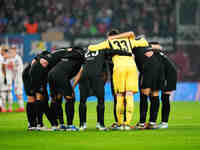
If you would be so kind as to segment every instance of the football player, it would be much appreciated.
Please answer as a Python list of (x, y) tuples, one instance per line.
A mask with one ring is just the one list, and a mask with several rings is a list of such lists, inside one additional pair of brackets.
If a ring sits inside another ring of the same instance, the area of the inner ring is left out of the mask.
[(162, 100), (161, 120), (161, 122), (159, 126), (159, 128), (168, 128), (168, 123), (170, 111), (170, 96), (175, 89), (176, 91), (177, 76), (177, 72), (175, 64), (170, 59), (165, 53), (164, 49), (162, 47), (159, 43), (160, 42), (150, 42), (150, 44), (155, 48), (153, 49), (156, 56), (160, 61), (163, 65), (164, 69), (164, 75), (165, 77), (164, 82), (164, 86), (162, 90), (161, 100)]
[(23, 64), (22, 59), (17, 53), (17, 49), (16, 45), (12, 45), (10, 49), (12, 56), (12, 60), (11, 60), (13, 64), (14, 68), (13, 69), (13, 73), (14, 87), (15, 95), (17, 96), (19, 107), (16, 111), (19, 112), (23, 112), (24, 110), (23, 92), (23, 83), (22, 78)]
[[(142, 129), (147, 128), (158, 128), (156, 122), (159, 109), (159, 92), (162, 88), (163, 83), (164, 79), (164, 73), (162, 65), (159, 61), (154, 54), (154, 53), (149, 45), (149, 43), (145, 40), (143, 36), (138, 36), (134, 41), (134, 46), (132, 49), (132, 51), (135, 57), (135, 61), (138, 69), (140, 72), (139, 80), (140, 92), (140, 121), (136, 126), (136, 128)], [(126, 32), (128, 33), (123, 33), (119, 35), (113, 36), (112, 39), (115, 38), (120, 38), (129, 37), (130, 39), (134, 35), (130, 32)], [(146, 118), (148, 107), (148, 96), (150, 99), (150, 117), (149, 122), (150, 123), (146, 124)]]
[(42, 66), (47, 68), (52, 66), (52, 62), (54, 64), (57, 59), (61, 60), (49, 71), (48, 75), (48, 79), (50, 87), (51, 95), (54, 97), (59, 96), (63, 96), (66, 101), (65, 106), (66, 113), (67, 119), (67, 129), (65, 130), (77, 131), (78, 129), (73, 125), (74, 113), (75, 95), (71, 84), (70, 81), (79, 71), (83, 62), (84, 62), (85, 58), (84, 59), (85, 51), (85, 50), (80, 47), (72, 47), (74, 48), (69, 48), (62, 50), (53, 52), (48, 56), (43, 58), (43, 61), (46, 61), (47, 64)]
[(2, 91), (1, 93), (3, 105), (2, 112), (6, 112), (6, 106), (5, 108), (6, 104), (6, 100), (8, 100), (8, 110), (7, 110), (8, 112), (12, 112), (13, 99), (11, 89), (12, 91), (12, 85), (13, 73), (12, 75), (13, 67), (14, 67), (12, 61), (11, 62), (12, 58), (11, 53), (10, 54), (9, 47), (7, 46), (3, 46), (1, 50), (1, 54), (3, 58), (3, 67), (4, 81), (2, 85), (1, 91)]
[[(138, 92), (138, 74), (135, 62), (133, 61), (133, 57), (131, 56), (121, 56), (117, 55), (112, 58), (112, 60), (114, 65), (113, 70), (113, 79), (114, 91), (116, 95), (117, 101), (117, 108), (118, 126), (115, 128), (121, 130), (125, 129), (126, 130), (130, 130), (131, 128), (130, 124), (132, 119), (133, 109), (133, 94), (137, 92)], [(88, 49), (92, 51), (94, 50), (98, 50), (106, 48), (110, 48), (116, 50), (123, 50), (128, 52), (132, 52), (133, 47), (141, 46), (140, 43), (136, 45), (134, 39), (135, 38), (123, 38), (117, 39), (113, 38), (109, 38), (109, 36), (113, 36), (119, 34), (119, 30), (112, 30), (106, 35), (108, 36), (108, 40), (106, 40), (98, 44), (89, 46)], [(124, 108), (125, 98), (126, 100), (126, 120), (124, 123)], [(144, 44), (146, 43), (142, 43), (142, 45)]]
[[(106, 61), (109, 57), (113, 57), (115, 55), (131, 56), (131, 53), (129, 53), (125, 51), (117, 50), (119, 51), (113, 50), (108, 49), (106, 50), (92, 51), (88, 51), (85, 55), (86, 59), (86, 63), (83, 66), (78, 75), (79, 77), (81, 79), (79, 83), (80, 95), (79, 115), (80, 117), (80, 129), (85, 129), (84, 124), (86, 124), (86, 103), (87, 97), (91, 96), (91, 90), (94, 91), (92, 95), (96, 96), (98, 100), (97, 109), (97, 124), (96, 128), (100, 130), (107, 130), (107, 129), (104, 124), (104, 113), (105, 109), (104, 98), (104, 87), (107, 77)], [(82, 73), (81, 78), (80, 77), (81, 72)]]

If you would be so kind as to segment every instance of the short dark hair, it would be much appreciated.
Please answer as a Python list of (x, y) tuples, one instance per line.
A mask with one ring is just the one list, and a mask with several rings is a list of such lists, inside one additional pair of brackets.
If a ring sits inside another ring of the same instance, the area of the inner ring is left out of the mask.
[(7, 48), (6, 49), (2, 49), (3, 52), (8, 53), (9, 51)]
[(112, 29), (108, 32), (107, 33), (106, 35), (109, 36), (115, 35), (120, 33), (118, 29)]
[(150, 44), (161, 44), (157, 41), (152, 41), (150, 42), (148, 43)]

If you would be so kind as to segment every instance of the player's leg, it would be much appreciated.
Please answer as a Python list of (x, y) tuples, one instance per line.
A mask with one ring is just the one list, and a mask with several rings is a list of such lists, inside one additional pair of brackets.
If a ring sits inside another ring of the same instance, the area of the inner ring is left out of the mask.
[(161, 124), (160, 122), (159, 128), (168, 128), (168, 123), (171, 106), (170, 108), (170, 96), (172, 93), (172, 91), (176, 90), (177, 76), (177, 72), (175, 67), (169, 63), (167, 66), (167, 64), (164, 66), (165, 70), (165, 85), (162, 91), (161, 99), (162, 101), (161, 119)]
[(11, 90), (10, 89), (7, 93), (8, 107), (8, 112), (12, 112), (13, 110), (13, 98)]
[(110, 80), (111, 84), (111, 88), (112, 94), (114, 98), (113, 103), (113, 113), (115, 122), (111, 125), (111, 128), (115, 128), (117, 125), (118, 120), (117, 119), (117, 114), (116, 110), (117, 102), (116, 96), (114, 92), (113, 78), (112, 72), (113, 73), (111, 70), (111, 82)]
[(52, 70), (51, 68), (51, 72), (50, 70), (48, 74), (48, 79), (50, 91), (51, 101), (50, 105), (50, 109), (52, 113), (52, 119), (53, 117), (57, 127), (58, 125), (58, 106), (59, 108), (58, 104), (59, 105), (57, 101), (57, 97), (60, 95), (62, 98), (62, 94), (58, 94), (55, 82), (55, 68), (56, 70), (55, 66)]
[(90, 84), (88, 78), (88, 71), (87, 73), (85, 69), (84, 68), (79, 82), (79, 90), (80, 96), (79, 111), (79, 117), (80, 125), (79, 123), (80, 129), (81, 130), (85, 130), (87, 126), (86, 127), (87, 113), (87, 103), (86, 105), (87, 99), (90, 95)]
[(23, 112), (24, 111), (24, 107), (23, 92), (23, 87), (22, 74), (21, 73), (17, 73), (17, 74), (14, 81), (15, 95), (17, 96), (19, 108), (16, 110), (19, 112)]
[(76, 131), (78, 130), (73, 124), (75, 109), (75, 96), (74, 98), (72, 87), (70, 81), (66, 81), (68, 82), (64, 82), (66, 83), (66, 88), (64, 89), (68, 89), (68, 90), (64, 92), (64, 97), (66, 101), (65, 105), (65, 109), (67, 118), (67, 130), (72, 131)]
[(141, 72), (143, 73), (140, 73), (139, 79), (140, 93), (140, 118), (139, 122), (136, 126), (136, 128), (141, 129), (142, 129), (146, 128), (146, 124), (145, 126), (147, 114), (148, 108), (148, 97), (151, 91), (150, 86), (151, 88), (151, 76), (146, 76), (149, 75), (145, 72)]
[(118, 120), (117, 119), (116, 106), (117, 102), (116, 97), (114, 90), (113, 79), (113, 64), (111, 63), (112, 64), (107, 64), (109, 65), (109, 69), (111, 78), (110, 83), (111, 81), (111, 88), (112, 94), (114, 98), (113, 105), (114, 103), (113, 108), (113, 113), (115, 122), (112, 124), (111, 128), (118, 126), (117, 125)]
[(46, 86), (47, 86), (45, 82), (44, 86), (44, 90), (42, 95), (43, 95), (42, 103), (43, 111), (43, 112), (46, 116), (50, 123), (52, 127), (54, 127), (58, 126), (58, 124), (56, 120), (53, 116), (53, 112), (51, 110), (48, 102), (49, 98)]
[[(74, 93), (70, 80), (72, 78), (68, 78), (70, 75), (70, 77), (74, 75), (76, 72), (74, 71), (77, 71), (77, 74), (80, 69), (81, 65), (75, 62), (67, 61), (61, 61), (61, 62), (57, 64), (54, 70), (54, 75), (53, 80), (54, 78), (55, 87), (57, 91), (57, 93), (59, 93), (63, 95), (66, 101), (65, 106), (65, 110), (66, 112), (68, 129), (67, 130), (77, 131), (77, 129), (74, 125), (73, 127), (74, 114), (75, 108), (74, 109), (75, 101), (75, 97)], [(71, 74), (72, 72), (73, 74), (73, 75)], [(64, 68), (66, 69), (63, 69)], [(76, 69), (78, 70), (75, 70)]]
[(151, 105), (150, 103), (150, 111), (149, 128), (155, 129), (153, 128), (158, 128), (157, 124), (156, 124), (159, 108), (160, 104), (159, 95), (159, 90), (161, 90), (163, 89), (164, 81), (164, 68), (162, 64), (155, 58), (156, 59), (152, 59), (152, 60), (154, 63), (154, 72), (151, 72), (152, 78), (153, 76), (153, 81), (151, 87), (152, 93), (151, 91), (150, 101)]
[(116, 109), (118, 121), (118, 126), (122, 126), (124, 123), (124, 94), (122, 93), (118, 93), (117, 95), (116, 93), (117, 100), (117, 104)]
[(87, 105), (86, 104), (87, 98), (82, 97), (80, 98), (79, 111), (79, 119), (80, 123), (79, 124), (80, 130), (84, 130), (88, 127), (86, 125), (87, 119)]
[(118, 123), (118, 127), (119, 129), (122, 128), (123, 130), (124, 118), (124, 110), (125, 94), (125, 89), (126, 91), (125, 86), (126, 76), (126, 72), (123, 67), (117, 66), (119, 67), (114, 67), (113, 72), (113, 79), (114, 91), (116, 94), (117, 104), (116, 109), (118, 122), (116, 123)]
[(86, 103), (88, 95), (88, 91), (89, 91), (87, 87), (88, 86), (84, 87), (81, 82), (79, 86), (80, 93), (80, 97), (79, 112), (79, 119), (80, 123), (79, 125), (81, 130), (84, 130), (86, 128), (87, 114), (87, 107)]
[(41, 63), (37, 62), (32, 65), (31, 66), (29, 73), (30, 77), (31, 77), (31, 81), (30, 88), (33, 92), (34, 94), (35, 92), (35, 99), (36, 97), (35, 103), (36, 113), (38, 124), (37, 122), (38, 126), (43, 126), (42, 119), (43, 111), (44, 113), (42, 106), (42, 102), (43, 94), (42, 96), (43, 91), (43, 87), (42, 86), (44, 78), (45, 80), (44, 75), (44, 68), (39, 64)]
[(148, 97), (150, 93), (150, 88), (146, 88), (148, 89), (141, 89), (140, 94), (140, 122), (141, 126), (145, 126), (143, 125), (146, 123), (146, 119), (148, 108)]
[(29, 72), (31, 66), (30, 64), (26, 66), (23, 71), (22, 76), (24, 87), (24, 89), (28, 99), (27, 100), (26, 109), (26, 113), (29, 125), (29, 127), (27, 128), (31, 130), (36, 128), (36, 110), (35, 99), (35, 95), (30, 88), (31, 80)]
[(50, 109), (52, 113), (52, 119), (53, 117), (56, 123), (56, 126), (58, 126), (58, 107), (57, 98), (55, 97), (53, 98), (51, 98)]
[(6, 86), (7, 88), (7, 93), (8, 107), (8, 112), (12, 112), (13, 110), (13, 102), (12, 91), (11, 93), (12, 89), (12, 81), (13, 77), (12, 73), (8, 70), (6, 73), (8, 74), (6, 74), (7, 82)]
[(62, 95), (58, 95), (57, 97), (58, 109), (58, 119), (61, 126), (64, 126), (64, 120), (63, 113), (62, 102), (63, 96)]
[(4, 80), (1, 86), (1, 92), (2, 104), (2, 108), (1, 112), (7, 112), (7, 106), (6, 102), (7, 100), (7, 91), (8, 89), (7, 84), (7, 80), (5, 76), (4, 79), (2, 80)]
[(0, 112), (1, 112), (3, 104), (1, 94), (1, 90), (0, 92)]
[[(45, 101), (45, 97), (44, 93), (46, 89), (47, 78), (47, 74), (48, 72), (47, 68), (43, 68), (39, 62), (35, 62), (37, 63), (33, 64), (30, 70), (31, 80), (31, 88), (36, 94), (36, 108), (38, 123), (39, 128), (43, 126), (42, 119), (43, 113), (47, 110), (49, 112), (47, 108), (46, 110), (44, 109), (48, 107), (44, 107)], [(50, 120), (49, 120), (52, 126), (53, 129), (53, 131), (56, 125), (53, 119), (54, 118), (49, 117)]]
[(117, 99), (115, 94), (113, 95), (114, 99), (114, 106), (112, 107), (114, 107), (113, 111), (115, 122), (118, 122), (116, 110), (117, 103)]
[(69, 79), (67, 80), (65, 80), (65, 85), (63, 85), (63, 94), (66, 101), (65, 105), (65, 109), (67, 118), (67, 123), (69, 130), (76, 130), (78, 129), (74, 126), (73, 125), (74, 116), (75, 108), (75, 98), (73, 94), (73, 90)]
[(2, 93), (2, 89), (3, 83), (4, 81), (2, 80), (4, 80), (2, 72), (0, 70), (0, 76), (2, 76), (2, 78), (0, 78), (0, 113), (4, 107), (5, 110), (5, 107), (3, 106)]
[(65, 106), (65, 111), (67, 119), (67, 125), (70, 131), (71, 130), (77, 130), (73, 125), (74, 113), (74, 109), (75, 99), (73, 93), (72, 87), (69, 79), (67, 79), (67, 76), (58, 69), (53, 70), (55, 71), (54, 74), (54, 78), (53, 78), (56, 84), (55, 83), (55, 88), (56, 88), (58, 93), (61, 93), (64, 97), (66, 101)]
[[(62, 103), (62, 96), (61, 94), (57, 94), (57, 96), (51, 98), (51, 103), (49, 108), (48, 106), (49, 110), (49, 118), (52, 118), (54, 126), (58, 126), (59, 124), (59, 129), (61, 130), (65, 130), (66, 128), (66, 126), (64, 124), (63, 112)], [(47, 113), (45, 113), (46, 115), (47, 117)]]
[(92, 88), (93, 89), (98, 101), (97, 102), (97, 122), (99, 122), (100, 126), (99, 125), (99, 130), (106, 130), (104, 122), (104, 115), (105, 109), (104, 94), (105, 96), (104, 91), (104, 81), (102, 77), (103, 76), (95, 76), (97, 77), (93, 77), (91, 78)]
[(161, 98), (162, 102), (161, 118), (161, 125), (160, 123), (159, 128), (168, 128), (168, 123), (170, 111), (171, 106), (170, 108), (170, 96), (172, 92), (173, 91), (165, 91), (167, 92), (162, 92)]
[(33, 130), (35, 129), (37, 125), (36, 114), (36, 109), (35, 100), (35, 96), (29, 96), (27, 95), (28, 100), (27, 101), (26, 109), (26, 113), (29, 125), (28, 128), (28, 130)]
[(7, 95), (7, 91), (1, 91), (2, 104), (2, 108), (1, 112), (7, 112), (6, 105)]
[(152, 129), (157, 128), (156, 122), (157, 120), (160, 103), (159, 96), (159, 91), (152, 91), (150, 98), (150, 117), (149, 121), (148, 128)]
[(43, 105), (43, 100), (42, 102), (43, 97), (42, 92), (37, 92), (36, 95), (36, 101), (35, 102), (36, 106), (36, 110), (37, 124), (38, 128), (43, 127), (43, 112), (44, 114)]
[(138, 91), (138, 73), (136, 67), (136, 66), (137, 65), (133, 64), (129, 66), (127, 66), (127, 68), (126, 73), (127, 71), (126, 81), (125, 85), (126, 85), (125, 89), (126, 89), (125, 97), (126, 101), (126, 116), (125, 129), (129, 130), (130, 128), (131, 130), (130, 124), (132, 119), (134, 107), (133, 94), (133, 93), (137, 93)]
[(125, 96), (126, 100), (126, 118), (125, 125), (125, 129), (129, 130), (130, 128), (130, 124), (132, 119), (134, 108), (133, 93), (132, 91), (127, 91)]

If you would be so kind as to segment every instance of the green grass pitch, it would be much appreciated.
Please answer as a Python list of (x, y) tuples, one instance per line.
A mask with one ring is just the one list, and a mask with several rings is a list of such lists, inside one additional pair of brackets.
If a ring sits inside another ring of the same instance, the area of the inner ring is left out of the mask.
[[(53, 132), (37, 131), (27, 131), (27, 123), (25, 113), (0, 113), (0, 150), (59, 150), (57, 149), (66, 150), (127, 150), (173, 150), (200, 150), (200, 102), (172, 102), (172, 107), (169, 125), (169, 129), (148, 130), (118, 131), (98, 131), (95, 129), (96, 121), (96, 102), (89, 102), (87, 106), (88, 106), (88, 131), (75, 132), (57, 131)], [(114, 104), (110, 102), (106, 102), (105, 122), (107, 126), (112, 124), (113, 120), (112, 105)], [(138, 103), (135, 103), (135, 109), (132, 123), (134, 124), (138, 121), (139, 117), (138, 108)], [(78, 102), (76, 108), (76, 113), (74, 123), (76, 125), (78, 125)], [(44, 116), (45, 123), (48, 127), (49, 124)]]

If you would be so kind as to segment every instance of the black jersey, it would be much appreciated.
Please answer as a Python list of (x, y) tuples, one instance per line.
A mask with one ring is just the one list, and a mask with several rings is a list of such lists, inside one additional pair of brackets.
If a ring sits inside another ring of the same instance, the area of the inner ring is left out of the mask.
[(140, 72), (143, 70), (143, 67), (145, 63), (148, 59), (147, 55), (146, 57), (145, 54), (147, 52), (151, 50), (148, 50), (148, 47), (136, 47), (135, 49), (134, 47), (132, 51), (135, 56), (135, 60), (136, 64), (137, 67)]
[[(150, 47), (136, 47), (132, 49), (132, 52), (135, 56), (135, 60), (138, 70), (141, 72), (143, 68), (144, 63), (148, 60), (148, 57), (146, 56), (145, 55), (146, 52), (151, 51), (153, 50), (147, 49)], [(135, 38), (136, 42), (138, 40), (139, 42), (142, 37), (143, 39), (143, 36), (139, 36)]]
[(84, 61), (84, 56), (82, 52), (83, 50), (80, 48), (73, 48), (73, 50), (71, 51), (66, 50), (69, 48), (60, 48), (62, 49), (58, 49), (53, 52), (49, 53), (46, 53), (42, 55), (40, 55), (40, 58), (43, 58), (47, 60), (48, 62), (48, 68), (52, 68), (53, 67), (60, 61), (66, 59), (64, 60), (70, 59), (68, 60), (73, 59), (78, 60), (82, 62)]
[(89, 51), (85, 54), (86, 64), (84, 64), (84, 70), (91, 74), (95, 75), (99, 75), (103, 72), (105, 72), (105, 60), (111, 56), (112, 57), (114, 55), (118, 55), (131, 56), (131, 53), (125, 52), (126, 51), (116, 50), (118, 51), (114, 50), (107, 49), (107, 50), (91, 51)]
[(168, 68), (170, 68), (176, 70), (176, 66), (170, 58), (166, 55), (164, 55), (166, 54), (161, 51), (157, 50), (155, 51), (154, 52), (154, 53), (161, 63), (163, 63), (165, 67), (166, 66)]
[(50, 52), (46, 50), (44, 51), (43, 51), (35, 56), (34, 58), (35, 60), (39, 60), (39, 59), (44, 57), (48, 55), (49, 53), (50, 55)]

